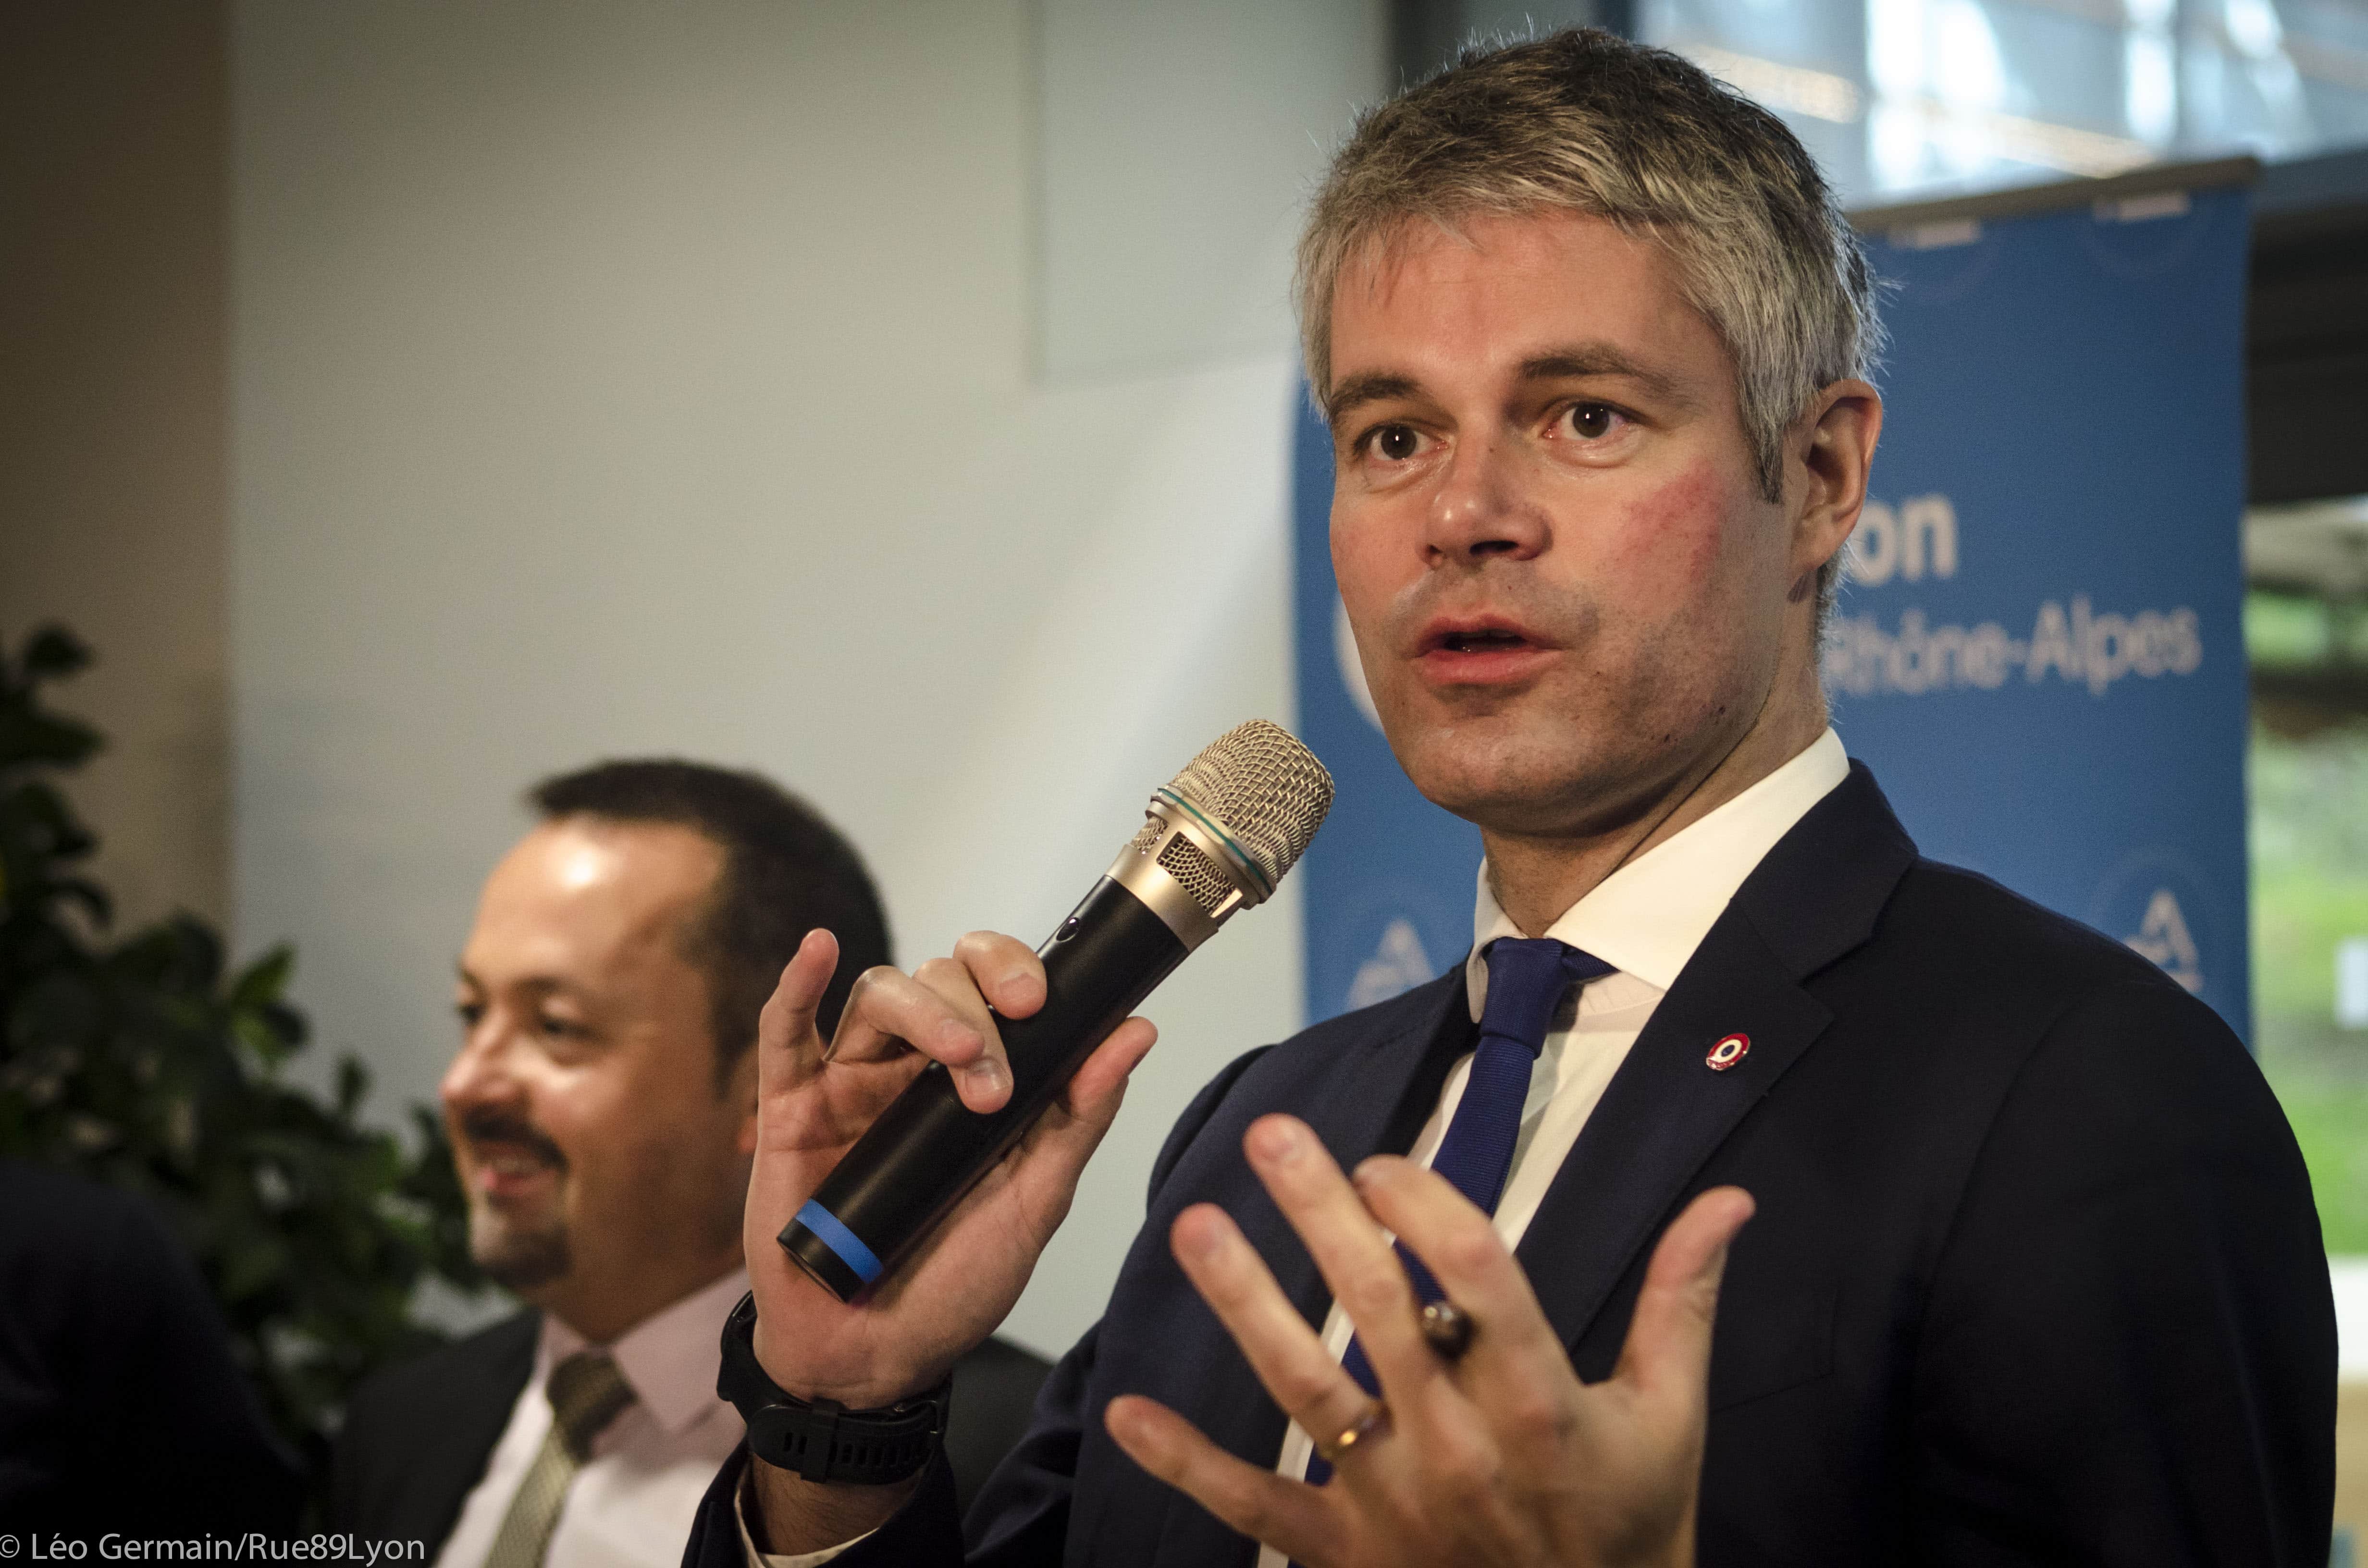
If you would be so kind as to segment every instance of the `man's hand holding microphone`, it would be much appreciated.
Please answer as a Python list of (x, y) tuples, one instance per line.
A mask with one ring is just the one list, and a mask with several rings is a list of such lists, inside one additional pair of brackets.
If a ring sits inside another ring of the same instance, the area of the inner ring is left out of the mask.
[[(1042, 962), (1019, 939), (983, 932), (962, 938), (953, 958), (931, 960), (909, 977), (887, 967), (868, 971), (854, 986), (834, 1040), (821, 1040), (814, 1016), (837, 960), (836, 940), (820, 931), (807, 937), (763, 1012), (759, 1033), (759, 1127), (745, 1232), (759, 1361), (776, 1384), (803, 1399), (830, 1398), (851, 1409), (882, 1408), (937, 1385), (963, 1354), (987, 1338), (1015, 1304), (1041, 1253), (1065, 1214), (1085, 1165), (1117, 1115), (1129, 1075), (1156, 1039), (1149, 1021), (1131, 1017), (1099, 1044), (1042, 1117), (897, 1269), (853, 1305), (840, 1300), (792, 1262), (777, 1239), (858, 1138), (932, 1060), (946, 1064), (967, 1108), (984, 1114), (1004, 1107), (1013, 1082), (990, 1006), (1008, 1019), (1034, 1016), (1046, 997)], [(813, 1483), (762, 1462), (753, 1468), (768, 1547), (777, 1553), (820, 1550), (876, 1528), (910, 1494), (914, 1482), (878, 1486)]]

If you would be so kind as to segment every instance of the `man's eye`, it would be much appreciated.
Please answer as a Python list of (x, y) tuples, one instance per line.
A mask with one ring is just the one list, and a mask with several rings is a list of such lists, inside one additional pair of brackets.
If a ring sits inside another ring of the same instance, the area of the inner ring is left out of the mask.
[(454, 1011), (465, 1028), (473, 1029), (482, 1018), (484, 1011), (483, 1005), (471, 1003), (457, 1004)]
[(1381, 427), (1373, 434), (1372, 448), (1378, 455), (1388, 461), (1405, 461), (1416, 455), (1419, 446), (1419, 437), (1411, 427), (1401, 425), (1388, 425)]
[(545, 1015), (537, 1019), (540, 1028), (547, 1035), (564, 1038), (579, 1036), (585, 1032), (582, 1026), (572, 1021)]
[(1573, 407), (1567, 417), (1574, 434), (1583, 439), (1593, 440), (1600, 439), (1613, 433), (1621, 417), (1620, 413), (1605, 404), (1582, 403)]

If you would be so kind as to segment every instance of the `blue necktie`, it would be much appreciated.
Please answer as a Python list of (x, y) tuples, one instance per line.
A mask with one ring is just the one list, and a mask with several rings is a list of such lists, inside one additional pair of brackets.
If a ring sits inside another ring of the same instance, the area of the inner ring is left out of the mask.
[[(1499, 938), (1486, 949), (1488, 982), (1476, 1049), (1456, 1111), (1430, 1166), (1485, 1212), (1493, 1215), (1508, 1175), (1534, 1066), (1559, 1005), (1574, 983), (1580, 984), (1611, 971), (1611, 965), (1554, 939)], [(1445, 1294), (1422, 1262), (1401, 1242), (1395, 1246), (1421, 1302), (1429, 1304)], [(1341, 1365), (1368, 1394), (1378, 1394), (1378, 1381), (1359, 1339), (1352, 1338)], [(1325, 1484), (1331, 1473), (1330, 1464), (1318, 1454), (1310, 1458), (1305, 1477), (1311, 1484)]]

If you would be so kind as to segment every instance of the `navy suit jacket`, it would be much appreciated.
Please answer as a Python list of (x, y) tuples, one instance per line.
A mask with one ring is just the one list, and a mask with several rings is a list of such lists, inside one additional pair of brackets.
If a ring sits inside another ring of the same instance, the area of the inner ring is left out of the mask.
[[(1924, 861), (1860, 766), (1751, 874), (1664, 999), (1591, 1116), (1517, 1250), (1540, 1301), (1588, 1381), (1612, 1369), (1654, 1239), (1692, 1196), (1717, 1184), (1747, 1187), (1759, 1207), (1730, 1255), (1714, 1335), (1698, 1554), (1702, 1564), (2022, 1563), (2324, 1565), (2330, 1536), (2336, 1346), (2328, 1272), (2305, 1170), (2281, 1111), (2241, 1044), (2208, 1008), (2125, 948), (1968, 873)], [(1247, 1567), (1256, 1547), (1127, 1460), (1100, 1425), (1111, 1396), (1139, 1392), (1178, 1409), (1229, 1451), (1263, 1467), (1278, 1456), (1286, 1419), (1168, 1255), (1167, 1229), (1187, 1204), (1214, 1200), (1235, 1218), (1312, 1325), (1328, 1311), (1324, 1282), (1241, 1155), (1247, 1124), (1276, 1109), (1305, 1118), (1342, 1164), (1409, 1146), (1472, 1033), (1460, 970), (1402, 997), (1323, 1024), (1227, 1067), (1181, 1118), (1155, 1169), (1147, 1217), (1099, 1323), (1058, 1366), (1037, 1403), (1033, 1427), (961, 1525), (941, 1469), (892, 1521), (837, 1563)], [(729, 1501), (746, 1457), (728, 1464), (701, 1512), (686, 1562), (733, 1568), (738, 1550)], [(1728, 1033), (1749, 1037), (1742, 1062), (1712, 1072), (1704, 1055)]]

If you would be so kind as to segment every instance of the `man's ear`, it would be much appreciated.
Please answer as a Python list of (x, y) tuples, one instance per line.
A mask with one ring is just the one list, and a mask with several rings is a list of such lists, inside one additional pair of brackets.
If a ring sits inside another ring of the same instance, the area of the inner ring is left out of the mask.
[(1793, 459), (1801, 489), (1800, 508), (1793, 526), (1792, 575), (1795, 582), (1812, 577), (1840, 550), (1855, 527), (1866, 499), (1871, 466), (1883, 422), (1884, 410), (1880, 393), (1867, 381), (1853, 379), (1837, 381), (1823, 389), (1795, 432)]

